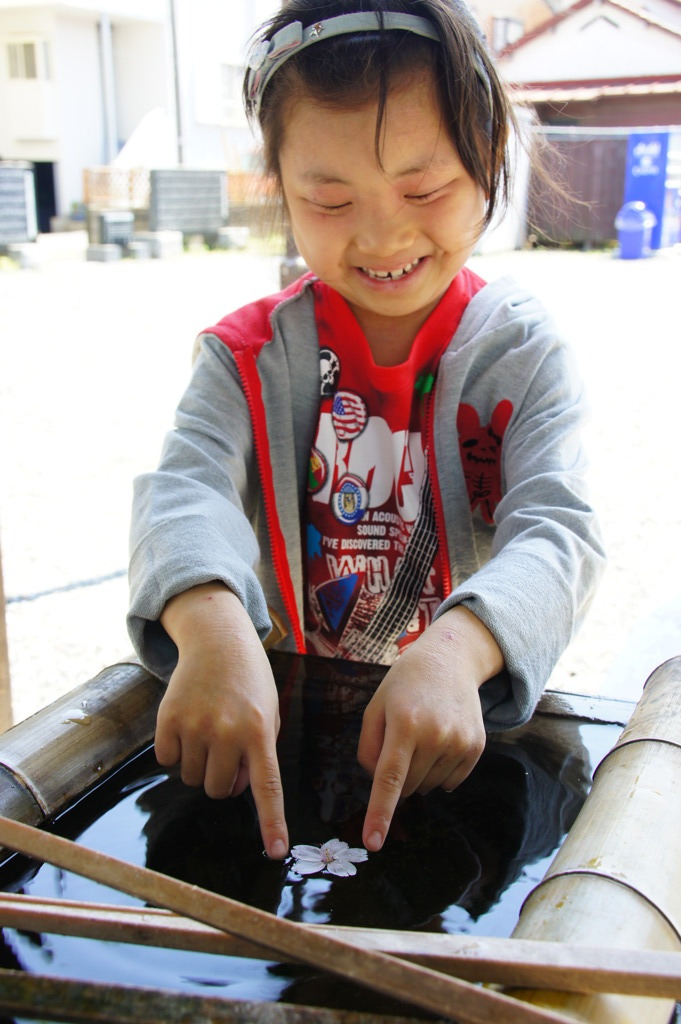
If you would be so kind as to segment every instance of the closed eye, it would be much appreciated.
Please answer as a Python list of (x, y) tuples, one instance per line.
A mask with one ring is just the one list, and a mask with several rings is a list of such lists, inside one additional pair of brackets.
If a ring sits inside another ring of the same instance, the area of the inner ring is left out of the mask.
[(451, 178), (448, 177), (441, 185), (424, 193), (406, 194), (405, 198), (410, 201), (418, 203), (425, 203), (434, 200), (447, 193), (450, 188), (456, 185), (457, 179), (457, 174), (452, 174)]
[(406, 198), (411, 201), (419, 203), (427, 202), (437, 196), (441, 189), (437, 189), (424, 194), (412, 195), (407, 195)]
[(313, 205), (324, 212), (335, 213), (351, 206), (350, 202), (332, 205), (333, 204), (324, 204), (313, 201)]

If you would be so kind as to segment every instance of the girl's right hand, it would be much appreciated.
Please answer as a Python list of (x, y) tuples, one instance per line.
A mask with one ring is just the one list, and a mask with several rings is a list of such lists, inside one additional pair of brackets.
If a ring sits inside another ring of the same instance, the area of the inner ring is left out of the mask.
[(239, 795), (250, 783), (267, 855), (281, 860), (288, 852), (288, 833), (285, 819), (283, 793), (276, 751), (276, 740), (280, 724), (278, 697), (269, 662), (255, 630), (239, 599), (220, 582), (199, 585), (169, 600), (160, 621), (179, 649), (178, 663), (159, 707), (155, 741), (156, 757), (163, 767), (180, 763), (182, 780), (190, 786), (203, 786), (210, 797), (219, 798)]

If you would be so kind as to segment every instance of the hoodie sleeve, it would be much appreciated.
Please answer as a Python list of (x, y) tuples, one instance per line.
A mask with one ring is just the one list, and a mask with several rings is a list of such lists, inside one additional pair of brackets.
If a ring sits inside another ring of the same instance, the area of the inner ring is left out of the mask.
[(257, 507), (258, 493), (250, 418), (231, 352), (214, 336), (204, 335), (191, 379), (177, 411), (174, 430), (167, 435), (158, 469), (135, 479), (131, 530), (129, 637), (144, 664), (158, 677), (167, 680), (175, 667), (178, 651), (158, 620), (169, 598), (196, 585), (214, 580), (223, 581), (242, 601), (262, 639), (271, 628), (266, 602), (256, 572), (261, 552), (250, 522)]
[[(553, 668), (581, 623), (602, 572), (605, 561), (598, 525), (586, 495), (585, 460), (580, 437), (586, 412), (583, 389), (573, 356), (546, 318), (531, 317), (521, 331), (522, 343), (506, 344), (498, 359), (486, 364), (493, 369), (476, 379), (465, 400), (491, 410), (500, 399), (510, 399), (514, 408), (502, 442), (501, 471), (501, 497), (494, 514), (490, 558), (457, 585), (439, 612), (460, 603), (466, 605), (492, 632), (504, 655), (506, 671), (484, 684), (480, 693), (488, 729), (516, 727), (530, 717)], [(473, 529), (480, 537), (486, 532), (478, 510), (473, 513)]]

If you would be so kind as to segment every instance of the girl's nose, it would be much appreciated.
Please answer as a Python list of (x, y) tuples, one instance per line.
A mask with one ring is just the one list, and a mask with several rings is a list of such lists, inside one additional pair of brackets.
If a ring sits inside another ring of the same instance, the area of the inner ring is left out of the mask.
[(381, 208), (366, 212), (357, 228), (355, 243), (360, 252), (377, 257), (386, 258), (409, 249), (416, 236), (416, 230), (409, 216), (409, 206), (401, 205), (401, 207), (389, 209)]

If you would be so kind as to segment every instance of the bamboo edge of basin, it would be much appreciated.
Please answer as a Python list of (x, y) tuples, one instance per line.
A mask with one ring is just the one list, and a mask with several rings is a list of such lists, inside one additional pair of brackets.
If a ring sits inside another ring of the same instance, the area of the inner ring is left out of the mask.
[(144, 669), (138, 662), (132, 661), (117, 663), (0, 735), (0, 814), (27, 824), (40, 825), (46, 818), (56, 816), (73, 800), (101, 781), (108, 773), (149, 745), (153, 739), (157, 710), (164, 688), (163, 683)]
[[(643, 694), (619, 740), (598, 766), (591, 790), (577, 818), (543, 878), (526, 899), (512, 938), (524, 940), (547, 940), (579, 945), (587, 943), (612, 950), (634, 946), (647, 950), (678, 952), (681, 947), (681, 864), (677, 853), (681, 830), (681, 702), (678, 697), (681, 686), (681, 656), (661, 664), (647, 680)], [(669, 1024), (675, 1005), (662, 998), (569, 993), (557, 988), (553, 990), (513, 990), (515, 996), (534, 1005), (555, 1009), (588, 1024)]]

